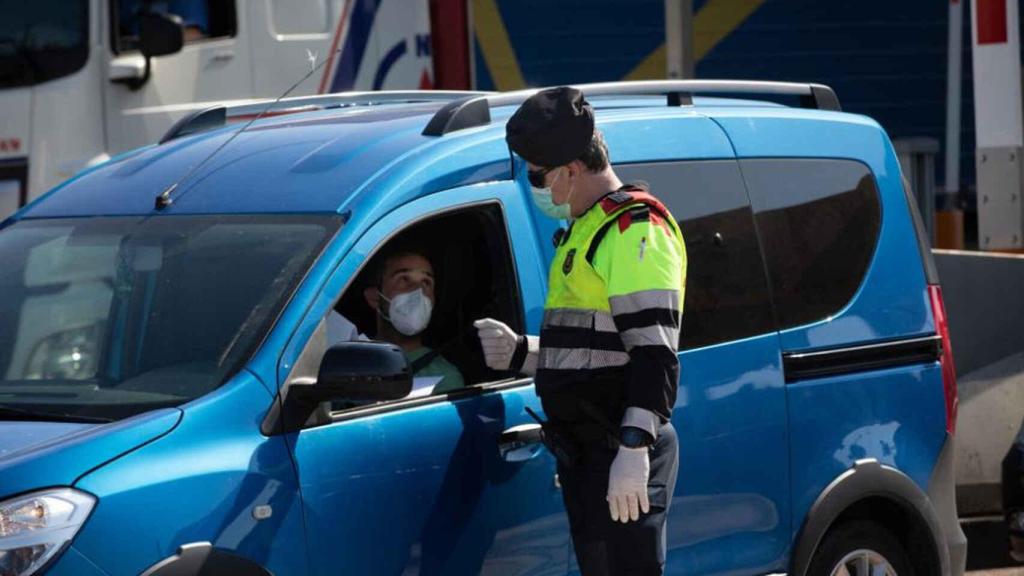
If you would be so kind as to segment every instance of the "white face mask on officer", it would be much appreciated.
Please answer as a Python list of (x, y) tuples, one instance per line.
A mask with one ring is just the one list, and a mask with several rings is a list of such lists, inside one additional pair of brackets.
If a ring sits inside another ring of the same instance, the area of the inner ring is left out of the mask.
[(381, 311), (382, 317), (386, 320), (399, 332), (408, 336), (413, 336), (425, 330), (431, 318), (433, 305), (429, 297), (428, 298), (421, 287), (413, 291), (400, 294), (391, 299), (388, 298), (378, 291), (381, 298), (388, 303), (388, 311), (386, 315)]

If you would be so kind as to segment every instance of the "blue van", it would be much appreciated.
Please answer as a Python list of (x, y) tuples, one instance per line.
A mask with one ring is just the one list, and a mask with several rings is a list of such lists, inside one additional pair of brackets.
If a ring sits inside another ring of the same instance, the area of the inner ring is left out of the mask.
[[(334, 95), (283, 101), (250, 124), (230, 124), (234, 111), (216, 107), (183, 119), (158, 144), (123, 155), (65, 183), (3, 223), (0, 241), (0, 574), (7, 576), (435, 574), (565, 575), (577, 572), (553, 457), (541, 447), (538, 428), (525, 410), (542, 411), (529, 378), (487, 369), (471, 322), (484, 316), (499, 319), (520, 332), (538, 333), (557, 222), (540, 215), (531, 202), (524, 165), (509, 158), (503, 123), (531, 91), (509, 93), (397, 92)], [(867, 117), (842, 113), (834, 91), (821, 85), (722, 81), (658, 81), (583, 85), (621, 177), (645, 180), (680, 221), (690, 259), (680, 352), (682, 373), (673, 420), (680, 438), (680, 470), (668, 526), (667, 574), (961, 575), (967, 547), (954, 507), (953, 456), (957, 395), (941, 292), (919, 217), (884, 129)], [(418, 384), (399, 348), (385, 342), (332, 339), (326, 320), (337, 313), (365, 333), (374, 319), (362, 297), (376, 259), (398, 242), (429, 249), (437, 278), (437, 302), (426, 340), (461, 372), (466, 386), (436, 394)]]

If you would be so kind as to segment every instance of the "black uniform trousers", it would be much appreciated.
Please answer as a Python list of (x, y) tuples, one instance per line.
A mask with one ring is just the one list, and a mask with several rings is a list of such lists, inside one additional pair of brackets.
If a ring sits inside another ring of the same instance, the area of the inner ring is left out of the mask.
[(559, 464), (558, 472), (578, 564), (583, 576), (642, 576), (663, 574), (666, 554), (666, 520), (678, 473), (678, 441), (676, 432), (670, 422), (659, 429), (657, 440), (650, 453), (650, 477), (648, 485), (650, 512), (645, 515), (642, 511), (639, 520), (626, 523), (615, 522), (611, 519), (607, 495), (610, 466), (618, 451), (605, 438), (583, 442), (580, 462), (570, 469)]

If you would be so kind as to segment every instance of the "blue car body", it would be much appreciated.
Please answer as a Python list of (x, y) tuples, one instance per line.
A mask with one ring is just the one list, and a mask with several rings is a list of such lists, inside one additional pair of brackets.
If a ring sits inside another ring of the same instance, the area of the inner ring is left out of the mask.
[[(503, 378), (454, 393), (333, 414), (317, 426), (285, 430), (270, 423), (322, 320), (373, 254), (399, 231), (438, 214), (481, 206), (500, 216), (514, 271), (523, 328), (539, 333), (556, 222), (535, 210), (522, 170), (511, 165), (503, 124), (515, 106), (496, 106), (491, 123), (434, 137), (422, 131), (443, 103), (393, 103), (301, 112), (259, 120), (239, 134), (239, 124), (197, 133), (126, 154), (67, 181), (5, 222), (6, 230), (35, 221), (91, 218), (168, 220), (196, 215), (333, 215), (340, 223), (304, 271), (243, 363), (212, 390), (184, 403), (105, 423), (0, 421), (0, 501), (53, 487), (70, 487), (95, 497), (96, 505), (72, 541), (44, 570), (49, 575), (197, 574), (203, 560), (234, 574), (578, 574), (552, 456), (535, 443), (516, 459), (503, 458), (497, 446), (504, 431), (533, 423), (525, 408), (542, 411), (529, 378)], [(667, 574), (803, 574), (828, 528), (849, 515), (871, 518), (906, 536), (924, 573), (962, 574), (966, 550), (952, 498), (952, 438), (941, 363), (935, 358), (815, 372), (815, 357), (935, 338), (939, 330), (929, 298), (929, 267), (893, 149), (882, 127), (865, 116), (746, 100), (698, 99), (694, 106), (668, 107), (660, 97), (594, 98), (598, 121), (619, 172), (639, 178), (684, 162), (739, 183), (704, 203), (705, 171), (677, 180), (677, 192), (655, 182), (653, 188), (678, 218), (692, 201), (696, 220), (721, 201), (744, 214), (786, 195), (786, 186), (760, 200), (754, 186), (760, 169), (770, 177), (772, 160), (837, 162), (867, 174), (880, 211), (874, 240), (850, 297), (827, 316), (789, 325), (770, 311), (762, 320), (734, 321), (737, 331), (682, 347), (679, 395), (673, 418), (680, 439), (680, 471), (668, 523)], [(689, 289), (702, 279), (693, 254), (710, 246), (733, 248), (728, 230), (708, 243), (689, 234), (685, 220), (682, 228), (691, 256)], [(155, 198), (188, 174), (165, 209), (154, 208)], [(721, 325), (713, 314), (744, 289), (707, 307), (710, 327)]]

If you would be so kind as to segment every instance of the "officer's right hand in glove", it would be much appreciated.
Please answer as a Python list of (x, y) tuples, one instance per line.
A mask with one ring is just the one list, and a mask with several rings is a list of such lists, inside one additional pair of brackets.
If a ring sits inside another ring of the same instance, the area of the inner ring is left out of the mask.
[(621, 445), (610, 469), (607, 499), (612, 520), (624, 523), (638, 520), (641, 512), (648, 513), (650, 509), (647, 488), (650, 473), (649, 452), (648, 448), (629, 448)]
[(496, 370), (508, 370), (516, 350), (519, 336), (505, 324), (493, 319), (488, 318), (475, 321), (473, 325), (477, 328), (483, 351), (486, 365), (490, 368)]

